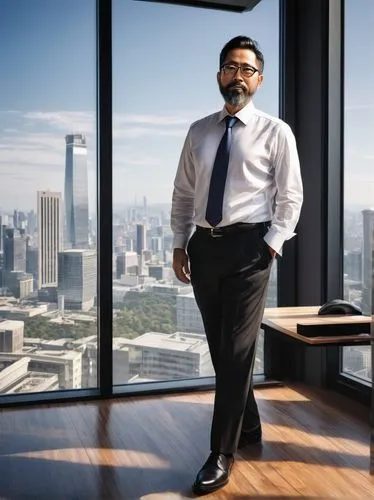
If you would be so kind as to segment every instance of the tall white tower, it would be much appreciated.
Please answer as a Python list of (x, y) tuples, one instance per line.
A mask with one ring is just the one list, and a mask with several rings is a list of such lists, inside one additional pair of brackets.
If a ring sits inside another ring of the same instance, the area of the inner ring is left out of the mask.
[(48, 191), (38, 191), (37, 196), (38, 237), (38, 289), (46, 287), (57, 287), (58, 279), (58, 254), (62, 249), (62, 200), (61, 193)]

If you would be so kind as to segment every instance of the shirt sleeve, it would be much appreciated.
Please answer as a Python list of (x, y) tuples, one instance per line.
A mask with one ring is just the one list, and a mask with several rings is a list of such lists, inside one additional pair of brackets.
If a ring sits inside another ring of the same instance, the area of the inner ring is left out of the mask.
[(173, 248), (181, 248), (185, 249), (193, 228), (194, 205), (195, 191), (195, 171), (191, 147), (191, 127), (188, 133), (182, 150), (176, 175), (174, 182), (174, 187), (172, 199), (171, 220), (171, 228), (174, 236), (173, 241)]
[(297, 148), (295, 138), (291, 129), (284, 121), (278, 131), (276, 138), (274, 157), (274, 176), (276, 187), (276, 191), (274, 213), (269, 230), (264, 239), (268, 245), (272, 248), (280, 255), (282, 255), (282, 247), (285, 241), (290, 239), (296, 235), (294, 231), (299, 218), (303, 199), (303, 189)]

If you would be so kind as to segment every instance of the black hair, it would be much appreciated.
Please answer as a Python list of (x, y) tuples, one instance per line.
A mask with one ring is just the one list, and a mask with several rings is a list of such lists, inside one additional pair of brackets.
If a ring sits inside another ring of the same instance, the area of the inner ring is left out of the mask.
[(264, 68), (264, 57), (258, 45), (257, 41), (245, 36), (237, 36), (226, 43), (222, 50), (220, 54), (220, 69), (225, 61), (228, 54), (231, 50), (239, 48), (244, 49), (252, 50), (255, 54), (257, 59), (260, 63), (259, 72), (261, 74)]

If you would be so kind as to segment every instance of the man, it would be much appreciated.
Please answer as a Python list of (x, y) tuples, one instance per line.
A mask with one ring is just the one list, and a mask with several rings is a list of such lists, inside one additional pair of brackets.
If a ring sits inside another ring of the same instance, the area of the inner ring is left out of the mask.
[[(209, 493), (227, 484), (237, 448), (261, 441), (261, 424), (252, 386), (252, 377), (257, 337), (262, 318), (271, 264), (276, 255), (281, 254), (283, 243), (293, 237), (302, 204), (302, 184), (297, 150), (293, 134), (287, 124), (256, 109), (251, 99), (263, 81), (264, 58), (256, 42), (248, 37), (238, 36), (228, 42), (221, 51), (217, 81), (226, 105), (221, 111), (193, 123), (186, 138), (175, 179), (172, 205), (171, 224), (174, 235), (173, 268), (178, 279), (185, 283), (192, 283), (196, 300), (202, 316), (216, 377), (216, 388), (211, 433), (211, 454), (197, 476), (193, 488), (196, 494)], [(197, 229), (190, 238), (194, 224)]]

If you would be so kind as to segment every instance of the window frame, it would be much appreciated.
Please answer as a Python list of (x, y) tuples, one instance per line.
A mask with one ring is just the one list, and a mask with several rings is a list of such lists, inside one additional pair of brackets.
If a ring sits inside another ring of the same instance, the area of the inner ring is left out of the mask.
[[(344, 0), (327, 0), (323, 2), (300, 2), (296, 0), (279, 0), (280, 72), (280, 115), (295, 131), (303, 173), (306, 198), (298, 229), (299, 236), (288, 242), (278, 266), (278, 306), (311, 305), (342, 296), (343, 288), (343, 190), (344, 158), (343, 143), (344, 121)], [(113, 190), (112, 153), (113, 132), (112, 89), (112, 0), (97, 0), (97, 134), (98, 142), (97, 159), (98, 197), (98, 388), (35, 394), (0, 395), (0, 407), (22, 404), (85, 400), (141, 394), (149, 394), (214, 389), (214, 377), (113, 386), (113, 358), (112, 351), (113, 329), (112, 304), (112, 194)], [(305, 369), (301, 376), (305, 382), (326, 385), (364, 401), (370, 400), (370, 387), (340, 373), (341, 351), (336, 347), (306, 351), (307, 364), (320, 367), (317, 376), (311, 379)], [(268, 383), (264, 377), (255, 376), (255, 383), (260, 386)], [(311, 79), (312, 71), (321, 75), (317, 83)], [(316, 216), (315, 204), (320, 195), (321, 205)], [(317, 174), (312, 170), (316, 163), (319, 167)], [(314, 140), (313, 131), (317, 134), (318, 139)]]

